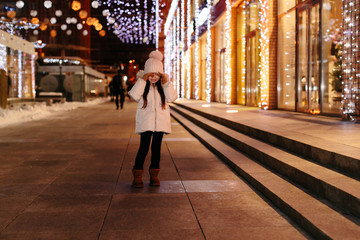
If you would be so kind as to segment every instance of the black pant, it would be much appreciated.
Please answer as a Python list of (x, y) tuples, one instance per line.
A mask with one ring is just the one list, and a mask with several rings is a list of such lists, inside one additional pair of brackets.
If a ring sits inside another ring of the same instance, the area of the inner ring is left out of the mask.
[(119, 94), (120, 96), (120, 100), (121, 108), (122, 110), (125, 98), (124, 91), (120, 90), (121, 91), (116, 91), (114, 92), (115, 96), (116, 97), (115, 102), (117, 109), (119, 109)]
[(151, 163), (150, 168), (155, 169), (159, 169), (161, 146), (163, 136), (164, 132), (154, 132), (149, 131), (141, 133), (141, 140), (138, 152), (136, 158), (135, 162), (134, 169), (141, 170), (143, 169), (144, 162), (147, 154), (149, 150), (151, 138), (152, 136), (151, 153)]

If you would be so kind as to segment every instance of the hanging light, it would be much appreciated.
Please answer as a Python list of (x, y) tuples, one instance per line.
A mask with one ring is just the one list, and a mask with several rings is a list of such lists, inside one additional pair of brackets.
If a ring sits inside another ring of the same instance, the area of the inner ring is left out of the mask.
[(57, 22), (56, 18), (54, 17), (53, 16), (50, 20), (51, 25), (52, 24), (56, 24)]
[(79, 12), (79, 16), (81, 19), (85, 19), (88, 15), (87, 11), (86, 10), (82, 10)]
[(31, 10), (30, 13), (31, 16), (33, 17), (37, 16), (37, 11), (35, 10)]
[(99, 2), (95, 0), (94, 2), (93, 0), (91, 4), (93, 8), (98, 8), (99, 6)]
[(7, 16), (12, 19), (13, 18), (16, 16), (16, 12), (13, 10), (11, 10), (7, 12)]
[(83, 29), (83, 25), (80, 23), (79, 23), (76, 25), (78, 30), (79, 30)]
[(61, 17), (63, 13), (62, 14), (62, 10), (57, 10), (56, 9), (55, 14), (57, 17)]
[(67, 25), (66, 24), (62, 24), (61, 26), (61, 30), (65, 31), (67, 29)]
[(106, 17), (110, 15), (110, 11), (108, 9), (104, 9), (102, 13), (104, 17), (105, 16)]
[(24, 2), (22, 1), (17, 1), (16, 3), (16, 7), (20, 9), (24, 7)]
[(83, 33), (84, 36), (87, 36), (88, 35), (88, 31), (86, 30), (84, 30)]
[(65, 21), (66, 21), (67, 24), (71, 24), (71, 18), (69, 17), (67, 17)]
[(81, 9), (81, 3), (78, 1), (73, 1), (72, 4), (71, 8), (75, 11), (77, 11)]
[(39, 24), (39, 19), (35, 17), (31, 19), (31, 23), (34, 24)]
[(89, 17), (88, 19), (87, 17), (86, 24), (90, 26), (93, 24), (94, 20), (94, 18)]
[(92, 25), (97, 26), (95, 25), (99, 24), (99, 20), (97, 18), (93, 18)]
[(94, 25), (96, 30), (98, 31), (102, 30), (103, 27), (102, 24), (98, 23), (99, 24)]
[(76, 24), (78, 22), (76, 18), (74, 17), (71, 18), (71, 23), (74, 24)]
[(49, 0), (45, 1), (44, 2), (44, 6), (47, 8), (51, 8), (52, 6), (52, 2)]
[(45, 31), (47, 29), (47, 25), (43, 23), (44, 24), (41, 24), (39, 28), (43, 31)]
[(66, 33), (67, 35), (71, 35), (72, 33), (72, 31), (70, 29), (66, 31)]
[(38, 35), (39, 33), (39, 31), (38, 30), (34, 30), (33, 33), (33, 35)]
[(109, 24), (113, 24), (115, 21), (116, 20), (112, 17), (108, 18), (107, 20)]
[(106, 31), (105, 30), (101, 30), (99, 33), (100, 36), (103, 37), (106, 35)]
[(54, 38), (58, 35), (57, 34), (56, 30), (51, 30), (50, 32), (50, 36)]
[(36, 49), (43, 48), (46, 46), (46, 43), (43, 43), (42, 40), (38, 39), (40, 40), (35, 41), (37, 42), (32, 42), (34, 46)]

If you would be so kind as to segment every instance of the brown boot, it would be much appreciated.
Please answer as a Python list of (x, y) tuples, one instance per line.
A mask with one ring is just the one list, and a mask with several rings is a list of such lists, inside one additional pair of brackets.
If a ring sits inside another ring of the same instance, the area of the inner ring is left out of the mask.
[(149, 169), (150, 177), (150, 186), (160, 186), (160, 182), (158, 178), (158, 175), (160, 171), (160, 169)]
[(134, 178), (132, 185), (132, 187), (137, 188), (143, 188), (144, 186), (142, 179), (143, 171), (145, 170), (139, 170), (133, 169), (132, 171)]

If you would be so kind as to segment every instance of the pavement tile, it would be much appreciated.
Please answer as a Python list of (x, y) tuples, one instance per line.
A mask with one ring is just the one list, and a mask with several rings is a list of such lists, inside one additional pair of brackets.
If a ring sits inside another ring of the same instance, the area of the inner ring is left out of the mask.
[(4, 233), (12, 232), (16, 232), (20, 230), (26, 232), (75, 232), (79, 231), (94, 232), (99, 232), (104, 218), (105, 212), (101, 213), (97, 212), (90, 212), (85, 210), (80, 212), (69, 212), (65, 211), (59, 212), (49, 212), (45, 211), (41, 212), (28, 212), (24, 213), (19, 216), (5, 229)]
[(105, 221), (103, 229), (104, 232), (113, 231), (135, 229), (139, 228), (145, 230), (150, 230), (160, 232), (164, 229), (167, 231), (173, 230), (188, 229), (199, 229), (196, 219), (190, 206), (189, 205), (185, 208), (182, 206), (178, 208), (158, 208), (150, 209), (152, 208), (141, 208), (133, 209), (135, 208), (113, 211), (109, 212)]
[(99, 195), (87, 196), (81, 195), (67, 196), (59, 195), (61, 196), (55, 195), (40, 195), (26, 208), (25, 212), (60, 212), (64, 211), (65, 212), (81, 212), (85, 210), (88, 212), (98, 213), (106, 211), (110, 202), (111, 197), (106, 195)]
[(74, 183), (52, 184), (46, 189), (41, 193), (44, 195), (60, 195), (58, 196), (64, 195), (68, 196), (83, 195), (112, 195), (115, 190), (115, 183), (99, 183), (93, 182), (95, 183), (77, 183), (79, 184)]
[(237, 240), (242, 239), (261, 240), (268, 239), (285, 240), (308, 239), (307, 237), (298, 233), (298, 231), (291, 228), (285, 227), (256, 227), (242, 226), (240, 223), (237, 227), (231, 228), (220, 228), (213, 228), (205, 229), (204, 232), (207, 240)]
[(200, 229), (176, 229), (178, 230), (170, 229), (162, 229), (159, 231), (154, 230), (134, 229), (133, 230), (111, 231), (103, 231), (99, 239), (102, 240), (117, 240), (121, 239), (124, 240), (151, 240), (155, 239), (160, 240), (170, 240), (168, 239), (175, 240), (203, 240), (204, 237)]
[(94, 232), (78, 231), (74, 232), (72, 231), (68, 232), (64, 231), (63, 232), (55, 231), (47, 231), (43, 232), (37, 231), (17, 231), (15, 232), (10, 232), (0, 233), (0, 239), (15, 240), (50, 240), (48, 239), (55, 240), (75, 239), (78, 240), (86, 240), (97, 239), (98, 235), (98, 233)]

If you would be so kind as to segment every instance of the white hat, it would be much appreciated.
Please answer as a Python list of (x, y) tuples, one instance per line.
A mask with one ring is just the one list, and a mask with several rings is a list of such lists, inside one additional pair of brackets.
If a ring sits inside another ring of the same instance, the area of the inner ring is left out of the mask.
[(163, 60), (163, 55), (160, 51), (156, 50), (154, 51), (152, 51), (149, 55), (149, 59), (145, 62), (144, 73), (145, 74), (149, 73), (158, 72), (163, 73), (164, 71), (162, 60)]

